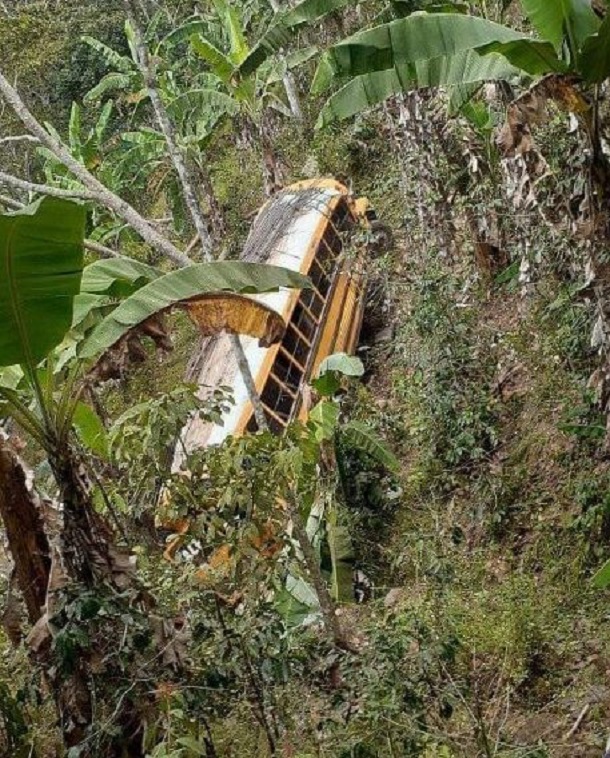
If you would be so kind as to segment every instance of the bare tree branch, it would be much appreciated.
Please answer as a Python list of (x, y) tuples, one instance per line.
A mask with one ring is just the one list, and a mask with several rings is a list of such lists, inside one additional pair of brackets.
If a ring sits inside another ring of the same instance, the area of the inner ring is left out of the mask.
[(30, 142), (35, 144), (39, 144), (38, 138), (28, 134), (18, 135), (5, 137), (0, 139), (0, 144), (12, 143), (21, 142)]
[(121, 257), (120, 253), (100, 243), (96, 242), (92, 240), (86, 239), (84, 243), (85, 249), (86, 249), (105, 258), (116, 258)]
[(86, 201), (96, 201), (100, 197), (95, 193), (76, 189), (72, 190), (58, 188), (47, 185), (38, 184), (27, 181), (1, 171), (0, 172), (0, 184), (7, 186), (11, 186), (21, 190), (54, 197), (70, 199), (78, 199)]
[(163, 133), (171, 160), (182, 186), (185, 201), (199, 237), (205, 260), (212, 260), (212, 242), (206, 220), (199, 204), (189, 169), (181, 150), (177, 143), (176, 131), (168, 114), (157, 87), (155, 66), (150, 57), (132, 0), (124, 0), (127, 15), (133, 29), (138, 63), (141, 72), (155, 113), (156, 119)]
[(64, 144), (48, 133), (31, 113), (18, 93), (0, 71), (0, 94), (11, 107), (29, 132), (39, 139), (40, 143), (49, 149), (62, 164), (92, 193), (96, 196), (96, 201), (115, 213), (126, 222), (152, 247), (182, 266), (189, 265), (192, 261), (172, 243), (160, 234), (127, 202), (109, 190), (80, 163), (74, 158)]
[(18, 210), (25, 206), (24, 204), (5, 195), (0, 195), (0, 205), (3, 205), (8, 208), (14, 210)]

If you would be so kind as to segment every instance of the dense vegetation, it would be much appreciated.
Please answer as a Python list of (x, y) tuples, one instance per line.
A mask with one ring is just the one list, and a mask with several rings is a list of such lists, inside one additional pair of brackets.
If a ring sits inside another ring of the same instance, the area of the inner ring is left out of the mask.
[[(609, 380), (610, 272), (609, 139), (610, 14), (606, 0), (322, 0), (208, 0), (0, 1), (0, 511), (5, 537), (1, 559), (0, 754), (8, 756), (248, 756), (601, 758), (608, 747), (610, 645), (607, 632), (610, 542)], [(294, 422), (281, 438), (265, 430), (188, 454), (188, 478), (172, 470), (172, 451), (189, 416), (215, 420), (233, 403), (224, 387), (200, 401), (186, 371), (199, 338), (185, 310), (209, 333), (205, 304), (220, 297), (242, 333), (270, 340), (278, 321), (245, 318), (241, 293), (307, 285), (296, 273), (237, 260), (256, 210), (283, 185), (315, 176), (333, 176), (369, 198), (394, 240), (360, 229), (347, 243), (347, 255), (367, 258), (368, 296), (359, 359), (335, 358), (313, 385), (314, 408), (307, 424)], [(165, 558), (163, 523), (188, 524), (172, 563)]]

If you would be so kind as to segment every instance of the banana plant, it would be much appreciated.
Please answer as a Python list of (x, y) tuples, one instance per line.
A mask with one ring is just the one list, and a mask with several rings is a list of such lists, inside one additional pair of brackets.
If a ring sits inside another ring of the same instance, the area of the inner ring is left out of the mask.
[[(74, 417), (81, 402), (83, 367), (89, 366), (153, 317), (174, 307), (186, 308), (205, 335), (228, 329), (237, 333), (246, 331), (266, 343), (278, 340), (283, 326), (278, 315), (242, 294), (277, 290), (281, 287), (304, 287), (309, 282), (297, 273), (275, 267), (237, 262), (199, 264), (166, 275), (138, 262), (128, 260), (104, 261), (83, 271), (83, 247), (85, 212), (84, 206), (54, 198), (45, 198), (17, 213), (0, 215), (0, 264), (6, 275), (0, 279), (0, 318), (5, 326), (0, 337), (0, 368), (4, 368), (0, 394), (15, 419), (47, 452), (61, 488), (59, 459), (70, 446)], [(78, 358), (59, 375), (54, 369), (57, 349), (74, 326), (78, 310), (80, 322), (95, 309), (115, 303), (126, 294), (125, 298), (96, 324), (76, 351)], [(205, 313), (208, 302), (213, 304), (211, 317)]]
[(215, 80), (214, 87), (206, 86), (186, 94), (191, 98), (226, 106), (225, 110), (227, 117), (240, 117), (246, 139), (253, 146), (257, 141), (261, 148), (264, 185), (266, 194), (271, 194), (282, 185), (281, 173), (269, 131), (269, 112), (272, 108), (288, 118), (293, 117), (290, 108), (275, 91), (275, 86), (286, 72), (303, 64), (318, 52), (314, 47), (284, 57), (280, 60), (266, 59), (246, 75), (236, 73), (248, 58), (251, 52), (243, 30), (243, 21), (236, 8), (224, 0), (213, 0), (217, 19), (220, 24), (220, 34), (216, 34), (208, 19), (192, 18), (166, 38), (165, 45), (173, 45), (189, 38), (191, 48), (205, 63)]
[[(108, 100), (100, 112), (94, 125), (86, 134), (82, 125), (82, 108), (78, 103), (73, 102), (69, 121), (67, 145), (72, 155), (76, 159), (92, 172), (96, 172), (102, 163), (105, 145), (108, 138), (108, 129), (113, 109), (113, 102)], [(43, 169), (47, 183), (53, 186), (62, 186), (70, 189), (78, 186), (54, 154), (44, 147), (38, 147), (37, 152), (44, 159)], [(51, 124), (47, 123), (46, 128), (56, 139), (60, 140), (60, 136)]]
[[(278, 598), (279, 608), (289, 621), (301, 622), (315, 612), (323, 606), (325, 591), (317, 574), (322, 566), (330, 577), (330, 595), (332, 602), (349, 602), (353, 597), (352, 583), (354, 552), (349, 532), (342, 522), (343, 506), (340, 494), (346, 488), (341, 480), (343, 468), (339, 459), (346, 448), (359, 451), (394, 475), (399, 473), (400, 463), (379, 437), (365, 424), (355, 421), (345, 422), (341, 417), (340, 403), (335, 397), (339, 389), (349, 380), (363, 375), (364, 368), (360, 359), (342, 353), (329, 356), (320, 366), (313, 387), (321, 399), (311, 412), (307, 424), (295, 442), (302, 455), (302, 469), (294, 485), (295, 499), (300, 506), (300, 514), (293, 513), (294, 526), (303, 560), (307, 567), (315, 588), (294, 570), (288, 574), (284, 590)], [(301, 518), (305, 525), (305, 534), (300, 536), (296, 525)], [(312, 555), (307, 556), (308, 546), (312, 547)], [(317, 562), (316, 566), (309, 565), (313, 557)]]
[(147, 99), (148, 95), (140, 69), (137, 63), (138, 58), (135, 43), (134, 33), (129, 21), (126, 21), (124, 29), (127, 42), (129, 47), (130, 56), (122, 55), (99, 40), (88, 35), (82, 37), (82, 41), (102, 57), (110, 70), (98, 83), (85, 94), (84, 103), (102, 101), (110, 92), (130, 106), (136, 106)]
[(324, 93), (335, 81), (342, 85), (325, 103), (318, 120), (318, 127), (347, 118), (368, 109), (394, 95), (425, 87), (461, 87), (490, 81), (523, 79), (530, 82), (549, 74), (574, 76), (587, 84), (600, 84), (610, 75), (610, 15), (602, 21), (593, 10), (589, 0), (563, 0), (554, 4), (543, 0), (522, 0), (523, 9), (539, 36), (535, 38), (504, 25), (475, 16), (462, 14), (417, 12), (349, 37), (327, 51), (320, 61), (312, 87), (314, 94)]

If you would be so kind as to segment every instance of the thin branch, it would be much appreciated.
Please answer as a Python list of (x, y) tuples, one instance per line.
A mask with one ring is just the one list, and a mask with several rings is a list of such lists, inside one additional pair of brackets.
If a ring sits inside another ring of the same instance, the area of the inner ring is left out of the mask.
[(92, 192), (76, 189), (72, 190), (59, 188), (48, 185), (37, 184), (0, 171), (0, 184), (7, 186), (11, 186), (24, 191), (60, 198), (73, 199), (78, 199), (86, 201), (94, 201), (99, 199), (99, 195)]
[(256, 387), (253, 375), (242, 343), (238, 334), (231, 334), (230, 338), (236, 357), (238, 367), (246, 388), (250, 401), (252, 405), (255, 419), (260, 430), (268, 430), (268, 424), (263, 405)]
[(212, 260), (212, 241), (208, 230), (208, 226), (200, 206), (189, 169), (180, 148), (177, 143), (177, 135), (173, 124), (168, 114), (158, 89), (155, 65), (150, 57), (132, 0), (123, 0), (129, 21), (133, 29), (139, 68), (142, 74), (148, 94), (155, 112), (156, 119), (163, 133), (171, 160), (182, 186), (185, 201), (199, 237), (203, 253), (204, 260)]
[(19, 142), (28, 142), (36, 144), (40, 143), (39, 139), (31, 135), (27, 134), (17, 135), (0, 138), (0, 144), (14, 143)]
[(105, 258), (121, 257), (120, 253), (106, 246), (96, 242), (92, 240), (86, 239), (84, 243), (84, 247), (88, 250)]
[(0, 204), (10, 209), (14, 210), (18, 210), (24, 207), (24, 204), (14, 199), (4, 195), (0, 195)]
[(20, 96), (0, 71), (0, 94), (11, 107), (29, 132), (39, 139), (40, 143), (49, 149), (60, 162), (82, 183), (85, 188), (96, 196), (96, 201), (103, 205), (125, 221), (152, 247), (182, 266), (189, 265), (192, 261), (171, 242), (160, 234), (127, 202), (109, 190), (79, 162), (75, 159), (64, 144), (46, 131), (29, 110)]

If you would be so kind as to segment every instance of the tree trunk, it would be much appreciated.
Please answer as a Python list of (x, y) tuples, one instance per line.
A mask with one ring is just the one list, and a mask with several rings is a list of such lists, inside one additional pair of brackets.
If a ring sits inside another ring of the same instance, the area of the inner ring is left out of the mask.
[(209, 207), (209, 215), (215, 241), (220, 241), (226, 233), (226, 226), (223, 212), (217, 197), (208, 168), (204, 163), (199, 162), (198, 166), (202, 189)]
[(266, 196), (270, 197), (283, 187), (283, 179), (281, 170), (265, 120), (264, 114), (260, 123), (258, 129), (262, 154), (262, 160), (264, 191)]
[(42, 504), (34, 491), (28, 486), (26, 473), (23, 465), (16, 454), (9, 446), (8, 442), (0, 437), (0, 513), (6, 532), (18, 584), (22, 594), (30, 624), (34, 624), (42, 617), (45, 604), (51, 563), (49, 543), (44, 529)]
[[(303, 120), (303, 116), (299, 98), (294, 77), (291, 71), (286, 71), (283, 77), (283, 83), (293, 116), (301, 123)], [(269, 3), (274, 13), (278, 13), (280, 10), (280, 4), (278, 0), (269, 0)], [(290, 3), (288, 3), (288, 7), (290, 7)]]

